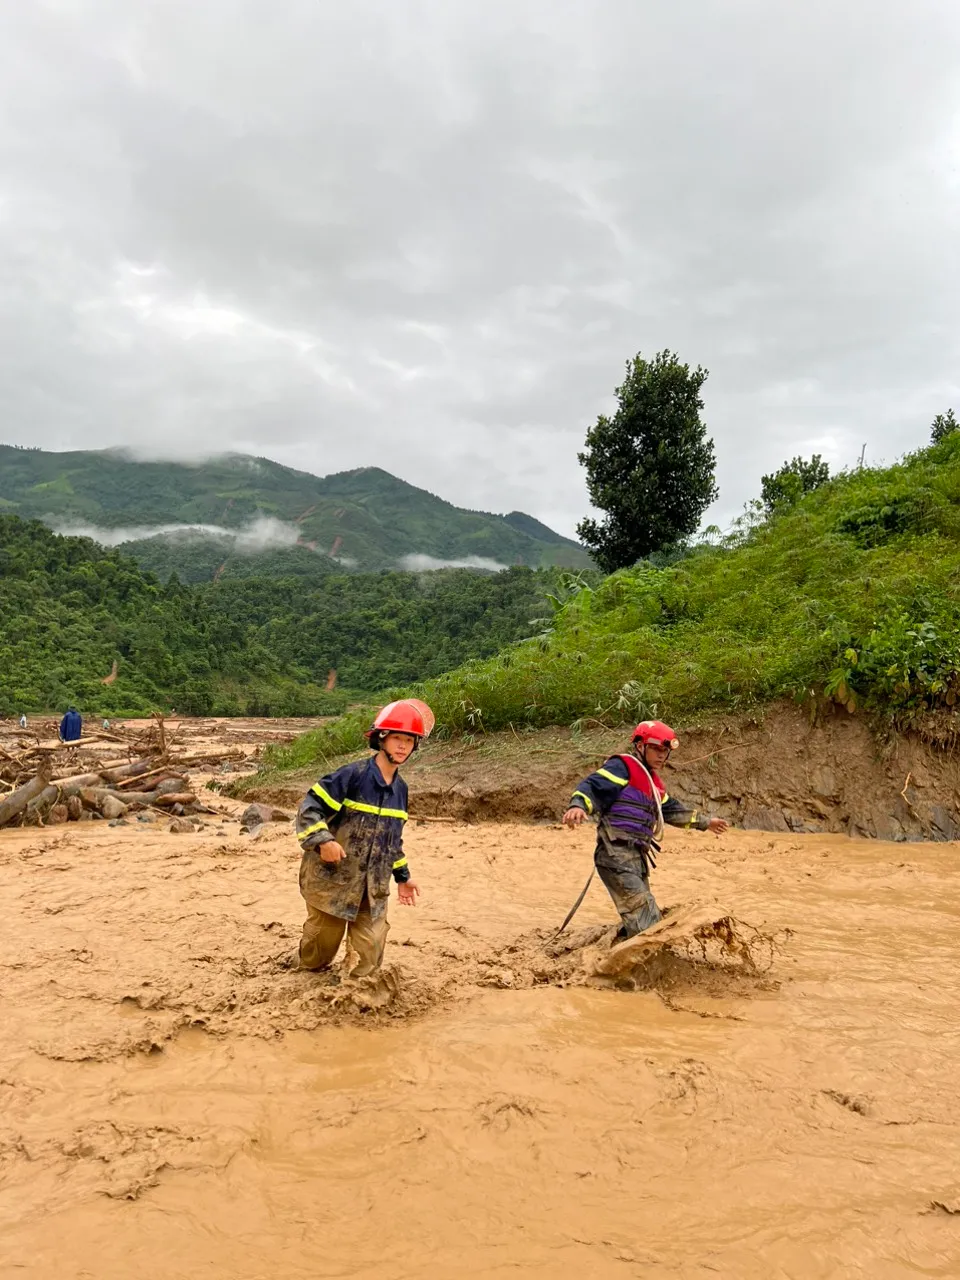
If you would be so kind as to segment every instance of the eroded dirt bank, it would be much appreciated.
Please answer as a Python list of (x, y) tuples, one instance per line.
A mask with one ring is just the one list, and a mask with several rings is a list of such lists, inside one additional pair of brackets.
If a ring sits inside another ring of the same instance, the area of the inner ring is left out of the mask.
[[(960, 748), (943, 749), (908, 734), (879, 744), (864, 718), (838, 709), (815, 725), (794, 704), (773, 704), (759, 716), (721, 718), (707, 728), (685, 731), (664, 777), (669, 789), (747, 829), (788, 832), (831, 832), (896, 841), (960, 839)], [(423, 814), (450, 814), (474, 821), (513, 819), (555, 820), (564, 809), (576, 781), (610, 753), (629, 749), (624, 730), (597, 730), (576, 734), (564, 729), (496, 735), (471, 742), (432, 742), (408, 769), (412, 811)], [(267, 787), (248, 784), (249, 794), (293, 805), (314, 778), (306, 775)]]
[[(4, 1275), (185, 1278), (410, 1277), (888, 1277), (960, 1275), (960, 967), (960, 847), (950, 844), (897, 846), (824, 835), (732, 833), (722, 838), (669, 832), (655, 885), (681, 938), (653, 967), (632, 962), (603, 985), (610, 906), (595, 883), (575, 923), (583, 951), (541, 945), (575, 899), (589, 870), (591, 833), (515, 824), (412, 826), (407, 846), (424, 897), (414, 912), (393, 906), (386, 978), (379, 984), (343, 984), (290, 969), (301, 918), (295, 842), (286, 827), (267, 827), (252, 841), (227, 822), (191, 836), (89, 823), (0, 835), (0, 979), (4, 991), (0, 1027), (0, 1269)], [(717, 954), (719, 967), (699, 968), (688, 946), (700, 922), (739, 918), (762, 973)]]

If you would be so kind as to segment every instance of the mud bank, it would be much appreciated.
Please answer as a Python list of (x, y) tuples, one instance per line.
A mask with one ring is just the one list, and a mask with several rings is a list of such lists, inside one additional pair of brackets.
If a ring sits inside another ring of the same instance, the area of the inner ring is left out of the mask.
[(363, 985), (291, 968), (301, 917), (295, 840), (287, 829), (265, 829), (254, 839), (212, 829), (192, 836), (102, 826), (5, 833), (0, 839), (0, 985), (0, 1273), (37, 1278), (259, 1280), (263, 1277), (597, 1277), (892, 1277), (960, 1275), (960, 1034), (958, 846), (874, 844), (833, 835), (668, 833), (654, 887), (669, 912), (657, 935), (611, 949), (612, 908), (594, 882), (568, 937), (551, 938), (590, 870), (591, 833), (515, 824), (411, 825), (407, 852), (424, 896), (415, 911), (392, 906), (385, 979)]
[[(863, 718), (838, 709), (815, 725), (792, 704), (775, 704), (755, 718), (729, 718), (683, 734), (682, 747), (663, 774), (669, 790), (749, 831), (825, 832), (895, 841), (960, 840), (960, 750), (939, 748), (912, 735), (879, 744)], [(412, 811), (424, 815), (448, 815), (471, 821), (558, 820), (577, 781), (607, 754), (625, 749), (624, 733), (605, 730), (574, 735), (564, 729), (534, 733), (498, 734), (470, 743), (433, 743), (408, 769)], [(296, 804), (313, 778), (305, 774), (282, 784), (246, 783), (246, 794), (286, 805)]]

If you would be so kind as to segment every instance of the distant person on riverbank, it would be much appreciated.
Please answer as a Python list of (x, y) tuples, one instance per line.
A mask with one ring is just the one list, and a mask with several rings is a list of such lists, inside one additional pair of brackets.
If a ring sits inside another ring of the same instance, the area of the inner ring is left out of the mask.
[(622, 919), (617, 942), (638, 934), (660, 921), (662, 915), (649, 887), (649, 869), (656, 866), (654, 852), (659, 852), (664, 823), (722, 834), (729, 825), (723, 818), (703, 815), (670, 797), (656, 770), (662, 767), (679, 744), (673, 730), (661, 721), (644, 721), (634, 731), (631, 754), (611, 756), (601, 768), (579, 783), (563, 816), (563, 824), (576, 828), (589, 815), (598, 818), (598, 836), (595, 851), (595, 867)]
[(20, 729), (22, 730), (27, 728), (27, 718), (25, 714), (21, 713), (18, 721)]
[(331, 966), (346, 931), (358, 958), (351, 977), (367, 976), (381, 967), (388, 929), (387, 911), (392, 873), (401, 905), (414, 906), (420, 890), (411, 878), (402, 843), (402, 831), (407, 818), (407, 788), (398, 771), (433, 727), (433, 717), (426, 705), (411, 699), (391, 703), (380, 711), (367, 735), (374, 756), (341, 767), (312, 786), (301, 804), (296, 819), (297, 837), (303, 851), (298, 882), (308, 910), (299, 948), (300, 968), (315, 971)]
[(59, 727), (59, 737), (64, 742), (80, 741), (82, 733), (82, 717), (75, 707), (71, 706), (63, 717)]

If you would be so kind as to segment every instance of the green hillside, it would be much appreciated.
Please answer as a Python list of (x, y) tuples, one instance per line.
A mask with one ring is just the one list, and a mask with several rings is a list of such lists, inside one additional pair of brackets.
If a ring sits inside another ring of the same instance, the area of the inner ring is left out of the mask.
[(190, 534), (173, 534), (123, 542), (118, 549), (136, 561), (142, 569), (165, 581), (174, 573), (182, 582), (195, 584), (226, 580), (295, 577), (318, 583), (331, 575), (342, 575), (345, 569), (331, 558), (301, 546), (252, 553), (238, 554), (233, 538), (213, 536), (198, 538)]
[[(854, 714), (866, 712), (899, 726), (929, 722), (930, 712), (943, 712), (949, 725), (960, 694), (960, 431), (935, 446), (912, 455), (893, 467), (842, 474), (795, 504), (764, 517), (758, 503), (720, 545), (700, 545), (671, 567), (638, 566), (573, 592), (542, 636), (507, 647), (492, 659), (471, 662), (419, 687), (446, 732), (577, 723), (626, 724), (654, 714), (682, 725), (709, 711), (747, 708), (777, 697), (832, 698)], [(309, 737), (273, 759), (278, 767), (301, 765), (320, 750), (352, 749), (357, 743), (362, 714)]]
[(405, 556), (426, 556), (441, 562), (478, 557), (506, 565), (586, 567), (590, 562), (583, 548), (519, 512), (507, 517), (463, 510), (376, 467), (320, 477), (261, 458), (232, 455), (195, 464), (137, 461), (121, 451), (55, 453), (0, 445), (0, 511), (62, 527), (81, 522), (100, 528), (154, 529), (165, 525), (200, 524), (240, 531), (265, 518), (283, 522), (285, 529), (272, 532), (301, 542), (289, 551), (269, 543), (261, 551), (271, 557), (269, 570), (256, 554), (238, 554), (234, 541), (215, 537), (175, 541), (166, 546), (154, 539), (134, 541), (129, 548), (144, 566), (192, 580), (210, 579), (226, 559), (236, 577), (276, 572), (277, 555), (284, 572), (300, 572), (308, 553), (319, 563), (336, 554), (340, 570), (398, 568)]
[[(41, 523), (0, 515), (0, 715), (57, 710), (72, 701), (87, 715), (134, 713), (172, 706), (193, 714), (330, 714), (391, 684), (428, 679), (470, 657), (487, 656), (530, 631), (530, 618), (543, 612), (557, 572), (517, 567), (495, 575), (455, 569), (429, 573), (329, 574), (319, 586), (303, 578), (222, 580), (190, 587), (172, 579), (164, 585), (130, 559), (87, 539), (56, 536)], [(323, 689), (331, 667), (339, 673), (336, 693)], [(115, 682), (101, 683), (117, 663)]]

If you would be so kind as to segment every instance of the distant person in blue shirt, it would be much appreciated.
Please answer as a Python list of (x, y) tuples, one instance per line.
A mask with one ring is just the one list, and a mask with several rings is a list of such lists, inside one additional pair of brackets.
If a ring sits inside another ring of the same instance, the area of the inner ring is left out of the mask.
[(82, 732), (82, 718), (76, 708), (71, 706), (62, 719), (59, 730), (59, 737), (64, 742), (72, 742), (80, 740)]

